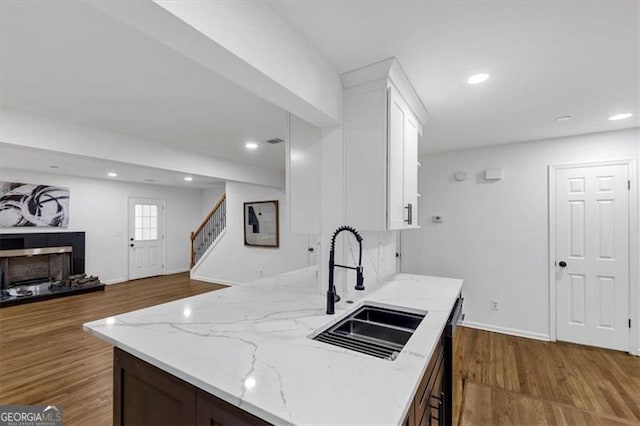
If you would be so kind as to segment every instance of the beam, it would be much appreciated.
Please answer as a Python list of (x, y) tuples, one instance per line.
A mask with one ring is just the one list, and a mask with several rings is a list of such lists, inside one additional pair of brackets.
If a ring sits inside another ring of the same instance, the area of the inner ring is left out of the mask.
[(342, 121), (342, 85), (339, 75), (289, 25), (266, 4), (261, 2), (171, 1), (140, 1), (132, 2), (89, 0), (90, 4), (108, 14), (251, 92), (318, 127), (335, 127)]
[(72, 155), (113, 161), (117, 162), (215, 178), (227, 181), (235, 181), (279, 188), (284, 188), (284, 172), (251, 166), (232, 161), (159, 144), (154, 142), (96, 128), (78, 125), (9, 108), (4, 106), (0, 111), (0, 143), (34, 149), (52, 151)]

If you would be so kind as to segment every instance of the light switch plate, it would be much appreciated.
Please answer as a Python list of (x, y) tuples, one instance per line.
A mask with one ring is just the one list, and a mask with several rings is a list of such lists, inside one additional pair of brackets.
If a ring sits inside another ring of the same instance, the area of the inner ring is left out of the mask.
[(499, 180), (503, 179), (503, 169), (499, 168), (495, 169), (487, 169), (485, 172), (485, 180)]

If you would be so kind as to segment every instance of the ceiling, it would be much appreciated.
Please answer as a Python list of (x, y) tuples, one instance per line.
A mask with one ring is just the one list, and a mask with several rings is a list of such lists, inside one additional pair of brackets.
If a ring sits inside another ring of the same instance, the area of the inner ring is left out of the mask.
[[(639, 2), (609, 0), (605, 2), (571, 1), (546, 2), (400, 1), (270, 1), (271, 6), (321, 54), (340, 74), (393, 56), (397, 57), (431, 115), (431, 122), (426, 126), (421, 145), (421, 152), (442, 151), (635, 127), (639, 126), (640, 80), (640, 51)], [(469, 75), (486, 71), (492, 75), (486, 83), (472, 86), (465, 82)], [(616, 122), (608, 121), (608, 117), (619, 112), (633, 112), (633, 118)], [(573, 115), (570, 121), (556, 122), (555, 117)]]
[[(46, 173), (93, 178), (185, 188), (196, 189), (205, 189), (223, 182), (212, 178), (194, 175), (188, 175), (194, 179), (190, 182), (185, 181), (186, 174), (166, 170), (79, 156), (74, 156), (57, 152), (23, 148), (0, 143), (0, 181), (3, 180), (2, 171), (8, 169), (18, 169), (41, 173)], [(119, 175), (116, 177), (108, 177), (109, 172)]]
[[(353, 1), (312, 0), (303, 2), (269, 1), (270, 5), (328, 61), (339, 74), (393, 56), (397, 57), (432, 116), (420, 143), (422, 153), (442, 151), (635, 127), (640, 124), (640, 61), (639, 2), (617, 1), (595, 2)], [(4, 105), (84, 125), (92, 126), (255, 166), (284, 170), (284, 146), (261, 143), (257, 151), (247, 151), (243, 144), (250, 140), (260, 142), (285, 135), (285, 112), (109, 16), (83, 2), (2, 2), (0, 18), (2, 60), (0, 64), (0, 100)], [(492, 74), (486, 83), (473, 86), (466, 84), (467, 77), (480, 71)], [(618, 112), (633, 112), (634, 117), (614, 123), (606, 118)], [(570, 121), (556, 122), (555, 117), (573, 115)]]
[(239, 87), (85, 3), (79, 2), (2, 2), (0, 18), (2, 59), (0, 63), (1, 104), (83, 125), (92, 126), (247, 164), (284, 171), (284, 146), (261, 143), (258, 150), (251, 152), (243, 147), (247, 141), (263, 142), (272, 138), (284, 138), (286, 115), (284, 111)]

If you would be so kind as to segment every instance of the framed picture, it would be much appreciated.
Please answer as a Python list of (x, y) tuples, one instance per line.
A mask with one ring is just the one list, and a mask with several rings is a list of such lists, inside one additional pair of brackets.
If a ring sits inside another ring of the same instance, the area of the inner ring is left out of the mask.
[(244, 203), (244, 244), (248, 246), (267, 247), (279, 247), (279, 221), (278, 200), (268, 201), (250, 202)]
[(61, 187), (48, 185), (40, 185), (0, 181), (0, 228), (11, 227), (54, 227), (67, 228), (69, 221), (69, 189)]

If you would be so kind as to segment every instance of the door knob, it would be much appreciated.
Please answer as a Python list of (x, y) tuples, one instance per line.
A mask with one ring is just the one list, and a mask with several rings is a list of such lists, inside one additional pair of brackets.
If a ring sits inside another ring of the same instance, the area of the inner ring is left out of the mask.
[(130, 247), (134, 247), (134, 244), (130, 244)]
[(566, 268), (567, 267), (567, 263), (565, 261), (561, 261), (557, 264), (562, 268)]

